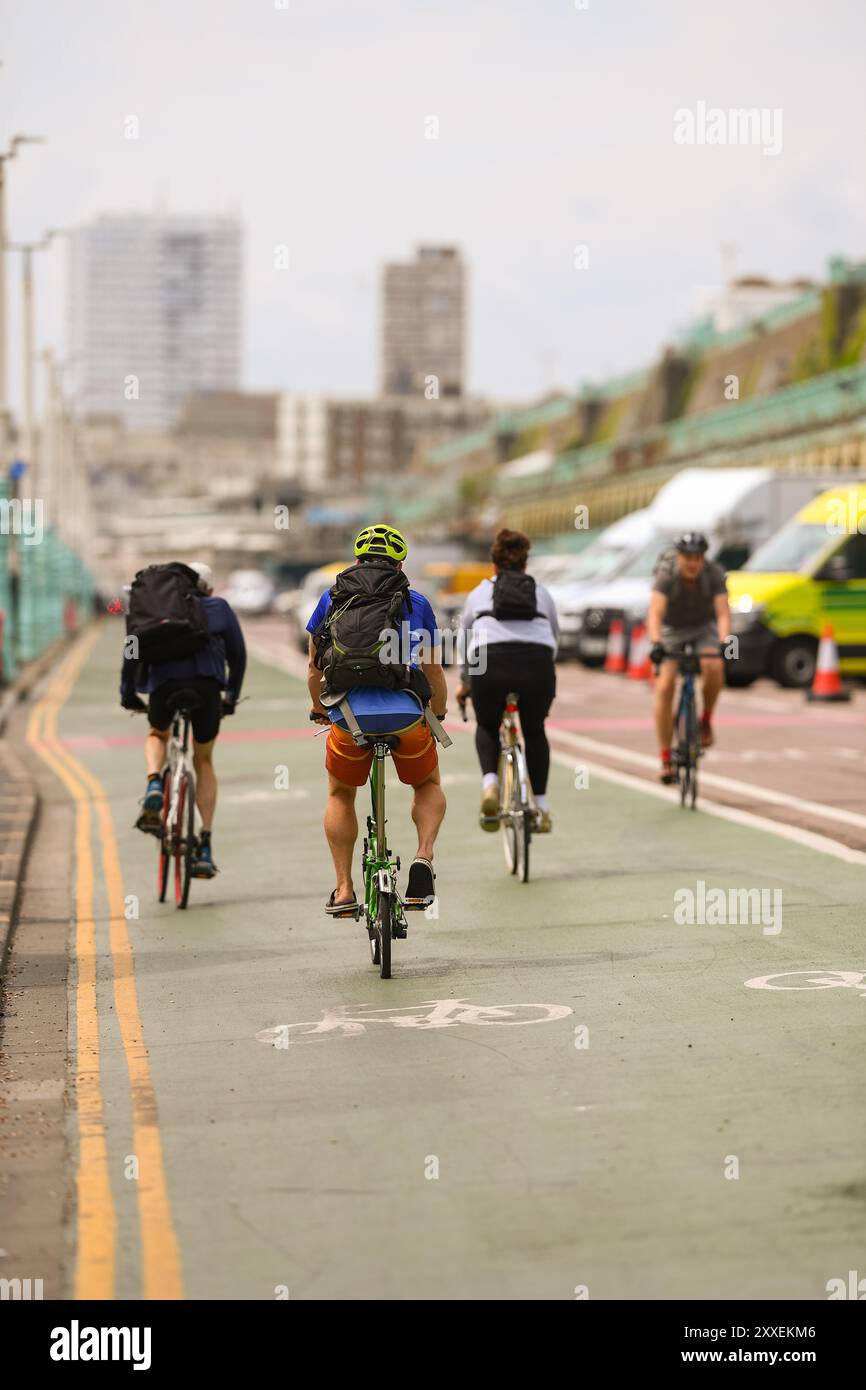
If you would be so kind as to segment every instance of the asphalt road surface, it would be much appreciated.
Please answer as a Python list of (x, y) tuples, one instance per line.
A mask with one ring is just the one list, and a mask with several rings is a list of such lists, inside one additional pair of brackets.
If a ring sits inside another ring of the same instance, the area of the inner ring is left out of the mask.
[[(322, 830), (323, 744), (307, 721), (308, 698), (279, 623), (250, 625), (254, 650), (243, 704), (219, 741), (220, 802), (213, 847), (220, 876), (194, 885), (187, 912), (156, 902), (156, 843), (132, 828), (143, 787), (142, 723), (116, 706), (119, 624), (85, 636), (16, 721), (44, 801), (5, 992), (0, 1128), (1, 1275), (45, 1278), (46, 1296), (307, 1299), (826, 1298), (826, 1281), (862, 1267), (866, 1224), (866, 1125), (862, 1100), (866, 979), (862, 921), (866, 864), (863, 695), (849, 706), (808, 708), (801, 696), (764, 686), (725, 694), (696, 814), (656, 785), (648, 689), (613, 677), (562, 666), (553, 720), (552, 835), (533, 840), (533, 881), (523, 886), (507, 876), (498, 837), (477, 830), (478, 776), (470, 727), (450, 720), (454, 746), (440, 756), (450, 806), (437, 848), (437, 910), (411, 917), (408, 940), (394, 943), (394, 979), (379, 980), (360, 924), (330, 921), (321, 909), (333, 882)], [(414, 848), (407, 793), (390, 774), (387, 791), (392, 843), (408, 863)]]

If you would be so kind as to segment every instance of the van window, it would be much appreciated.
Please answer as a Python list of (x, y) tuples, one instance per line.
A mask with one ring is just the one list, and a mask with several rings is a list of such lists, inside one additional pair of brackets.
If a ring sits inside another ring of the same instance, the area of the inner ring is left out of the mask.
[(657, 537), (648, 543), (622, 570), (622, 577), (649, 578), (653, 576), (659, 558), (668, 547), (668, 543)]
[[(866, 578), (866, 535), (857, 533), (850, 536), (843, 546), (831, 557), (832, 561), (838, 560), (847, 572), (848, 578), (861, 580)], [(822, 571), (816, 578), (829, 578), (833, 576), (825, 576)]]
[(769, 573), (806, 573), (831, 539), (827, 529), (823, 524), (806, 524), (793, 520), (756, 550), (742, 568), (746, 572)]
[(749, 555), (749, 547), (741, 545), (729, 545), (723, 547), (715, 557), (715, 562), (727, 572), (739, 570), (743, 566)]

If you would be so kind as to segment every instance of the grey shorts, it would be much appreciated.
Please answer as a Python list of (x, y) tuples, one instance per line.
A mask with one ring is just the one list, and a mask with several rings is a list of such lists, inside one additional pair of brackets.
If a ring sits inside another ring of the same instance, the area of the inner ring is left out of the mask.
[(706, 652), (711, 650), (715, 653), (719, 652), (719, 635), (716, 623), (712, 622), (696, 627), (676, 629), (663, 625), (662, 630), (662, 642), (666, 649), (674, 651), (681, 650), (688, 643), (692, 645), (696, 652)]

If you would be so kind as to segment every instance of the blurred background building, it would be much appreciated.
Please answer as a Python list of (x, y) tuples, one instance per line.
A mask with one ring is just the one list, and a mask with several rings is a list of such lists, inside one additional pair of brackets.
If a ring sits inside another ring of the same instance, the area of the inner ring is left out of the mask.
[(70, 233), (68, 292), (68, 337), (71, 394), (78, 417), (102, 413), (118, 414), (128, 429), (170, 429), (178, 420), (183, 399), (194, 392), (238, 389), (241, 375), (242, 235), (240, 222), (231, 216), (104, 215)]
[(385, 264), (382, 285), (382, 395), (423, 395), (429, 378), (436, 377), (440, 397), (462, 396), (464, 389), (465, 318), (465, 267), (456, 246), (419, 246), (412, 262)]

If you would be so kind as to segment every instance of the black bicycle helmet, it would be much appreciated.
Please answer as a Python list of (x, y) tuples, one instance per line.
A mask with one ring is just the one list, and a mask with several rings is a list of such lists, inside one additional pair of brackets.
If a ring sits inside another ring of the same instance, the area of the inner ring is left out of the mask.
[(685, 532), (675, 541), (675, 548), (679, 553), (690, 554), (704, 554), (708, 549), (708, 541), (702, 533), (694, 532)]

